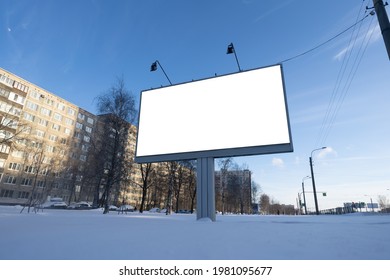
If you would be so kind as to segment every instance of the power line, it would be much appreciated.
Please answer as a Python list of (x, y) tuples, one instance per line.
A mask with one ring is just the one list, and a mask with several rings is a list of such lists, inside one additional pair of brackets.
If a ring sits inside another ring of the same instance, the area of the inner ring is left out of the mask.
[[(347, 69), (358, 38), (360, 32), (361, 26), (359, 28), (357, 32), (353, 43), (351, 48), (349, 45), (347, 49), (350, 49), (349, 53), (344, 55), (344, 62), (346, 58), (346, 64), (340, 70), (339, 74), (342, 73), (341, 78), (337, 80), (335, 86), (323, 123), (316, 143), (322, 144), (325, 143), (335, 122), (335, 121), (345, 99), (349, 92), (350, 87), (358, 69), (361, 61), (367, 48), (369, 42), (373, 34), (373, 30), (371, 30), (371, 27), (374, 18), (372, 18), (368, 27), (365, 35), (362, 40), (360, 47), (358, 50), (351, 67), (345, 80), (344, 75)], [(370, 36), (368, 37), (370, 30), (371, 32)], [(342, 89), (341, 87), (342, 83), (343, 85)]]
[(282, 63), (287, 62), (302, 56), (307, 54), (319, 48), (335, 39), (348, 31), (369, 16), (369, 14), (357, 22), (341, 32), (324, 42), (302, 53), (294, 56), (290, 58), (281, 61), (278, 63)]
[[(319, 135), (316, 141), (316, 147), (320, 143), (324, 143), (325, 139), (324, 134), (326, 135), (327, 127), (326, 126), (328, 122), (331, 117), (332, 111), (336, 98), (338, 92), (343, 78), (353, 51), (359, 33), (362, 25), (361, 23), (357, 32), (354, 41), (353, 39), (355, 32), (355, 28), (352, 32), (346, 49), (346, 53), (343, 57), (342, 64), (339, 71), (334, 88), (333, 89), (329, 103), (326, 111), (325, 116), (322, 122)], [(354, 27), (359, 23), (359, 19), (363, 6), (363, 0), (357, 15)], [(352, 40), (353, 44), (351, 46)], [(338, 100), (340, 101), (340, 97)]]

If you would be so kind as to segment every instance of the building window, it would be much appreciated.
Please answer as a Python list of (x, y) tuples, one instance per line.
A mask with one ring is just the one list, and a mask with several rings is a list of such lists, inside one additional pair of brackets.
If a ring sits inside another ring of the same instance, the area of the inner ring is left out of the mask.
[(39, 119), (38, 124), (42, 126), (47, 127), (48, 123), (48, 121), (44, 119)]
[(60, 122), (61, 120), (62, 122), (62, 116), (60, 114), (56, 113), (54, 113), (53, 117), (55, 120)]
[(10, 100), (22, 105), (24, 104), (25, 99), (24, 97), (17, 94), (13, 92), (10, 92), (9, 96), (9, 100)]
[(87, 152), (89, 147), (87, 146), (89, 145), (82, 144), (81, 149), (83, 150), (81, 151)]
[(51, 146), (46, 146), (46, 151), (49, 152), (53, 153), (55, 151), (55, 147)]
[(54, 101), (52, 99), (46, 98), (45, 97), (44, 101), (47, 105), (52, 106), (54, 105)]
[(0, 75), (0, 82), (1, 82), (11, 87), (12, 87), (12, 86), (14, 82), (14, 80), (10, 79), (10, 78), (3, 75)]
[(0, 197), (10, 198), (14, 197), (13, 196), (14, 191), (12, 190), (5, 189), (1, 189), (0, 193)]
[(87, 157), (86, 155), (80, 155), (80, 160), (82, 161), (86, 161)]
[(22, 178), (21, 183), (21, 185), (26, 186), (30, 186), (32, 185), (32, 181), (34, 181), (30, 178)]
[(47, 175), (49, 171), (48, 172), (48, 168), (45, 168), (40, 171), (39, 172), (40, 175), (42, 175), (46, 176)]
[(38, 109), (38, 105), (32, 102), (28, 101), (26, 103), (26, 107), (30, 109), (30, 110), (37, 111)]
[(36, 187), (43, 188), (45, 184), (45, 181), (39, 180), (38, 180), (36, 185), (38, 186)]
[(16, 129), (18, 125), (18, 121), (13, 119), (7, 118), (3, 118), (1, 122), (1, 124), (4, 128), (4, 126), (9, 127), (15, 129)]
[(68, 108), (67, 110), (67, 114), (73, 116), (75, 115), (75, 110), (71, 109), (73, 108)]
[(13, 170), (19, 171), (21, 168), (21, 164), (19, 163), (11, 163), (13, 162), (9, 163), (8, 169)]
[(77, 122), (76, 123), (76, 128), (78, 129), (82, 129), (83, 125), (81, 123)]
[(45, 132), (40, 130), (36, 130), (35, 133), (36, 136), (39, 137), (43, 138), (45, 136)]
[(25, 166), (24, 171), (27, 173), (34, 173), (35, 172), (35, 168), (32, 166)]
[(33, 122), (35, 118), (35, 116), (26, 112), (23, 113), (23, 118), (28, 121)]
[(65, 117), (65, 121), (66, 125), (73, 126), (74, 122), (72, 119), (66, 118)]
[(86, 125), (85, 130), (86, 132), (91, 133), (92, 132), (92, 128), (87, 126)]
[(7, 99), (10, 93), (10, 91), (2, 88), (0, 88), (0, 95), (6, 97)]
[(10, 150), (10, 147), (9, 146), (4, 144), (0, 144), (0, 152), (3, 153), (9, 154)]
[(30, 194), (29, 192), (21, 191), (19, 191), (18, 194), (18, 199), (28, 199)]
[(8, 140), (14, 137), (14, 134), (8, 131), (2, 130), (0, 130), (0, 138), (1, 140), (6, 139)]
[(90, 142), (90, 137), (88, 136), (84, 136), (83, 140), (86, 142)]
[(23, 84), (16, 81), (14, 81), (13, 86), (13, 87), (18, 89), (26, 93), (28, 92), (28, 87)]
[(53, 130), (59, 131), (61, 127), (61, 126), (57, 124), (53, 124), (52, 127)]
[(57, 102), (57, 109), (63, 111), (64, 111), (65, 107), (65, 105), (64, 104), (59, 102), (58, 104)]
[(78, 117), (80, 120), (84, 120), (85, 119), (85, 115), (80, 113), (78, 113)]
[(94, 121), (92, 118), (88, 117), (87, 120), (88, 123), (93, 125)]
[(56, 142), (58, 138), (58, 136), (54, 135), (50, 135), (49, 138), (50, 141)]
[(41, 96), (41, 95), (38, 91), (34, 90), (31, 90), (30, 95), (31, 97), (37, 100), (39, 100)]
[(41, 107), (40, 113), (43, 115), (47, 116), (51, 116), (51, 110), (48, 109), (44, 107)]
[(5, 178), (5, 182), (3, 183), (8, 184), (16, 184), (16, 177), (12, 176), (8, 176), (6, 177)]
[(65, 128), (64, 131), (64, 133), (69, 135), (70, 133), (71, 135), (71, 129), (67, 128)]

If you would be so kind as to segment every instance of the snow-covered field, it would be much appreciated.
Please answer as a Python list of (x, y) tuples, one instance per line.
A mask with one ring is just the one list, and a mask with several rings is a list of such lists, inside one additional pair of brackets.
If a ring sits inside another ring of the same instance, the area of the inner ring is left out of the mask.
[(188, 214), (173, 214), (169, 216), (158, 213), (137, 213), (119, 214), (113, 211), (104, 216), (100, 210), (46, 210), (36, 213), (19, 213), (21, 208), (17, 206), (0, 206), (0, 260), (7, 260), (390, 260), (390, 215), (371, 214), (367, 213), (333, 216), (261, 216), (217, 215), (217, 222), (203, 221), (196, 221), (196, 216)]

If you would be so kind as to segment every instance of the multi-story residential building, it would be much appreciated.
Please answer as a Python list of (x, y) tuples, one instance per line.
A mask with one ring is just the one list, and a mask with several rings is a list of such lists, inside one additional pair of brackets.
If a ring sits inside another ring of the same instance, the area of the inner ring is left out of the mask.
[[(85, 173), (88, 167), (88, 160), (99, 117), (63, 99), (58, 96), (23, 79), (5, 70), (0, 68), (0, 204), (25, 204), (30, 201), (42, 202), (49, 196), (61, 197), (67, 202), (83, 200), (92, 201), (99, 187), (91, 184)], [(132, 195), (127, 197), (131, 203), (140, 201), (138, 188), (125, 187)], [(129, 143), (133, 149), (135, 141), (135, 136), (130, 136)]]

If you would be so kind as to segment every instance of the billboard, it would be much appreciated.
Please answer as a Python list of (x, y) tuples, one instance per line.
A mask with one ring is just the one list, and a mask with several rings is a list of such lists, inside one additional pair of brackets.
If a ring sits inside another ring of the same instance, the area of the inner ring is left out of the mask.
[(293, 151), (284, 85), (282, 65), (276, 65), (180, 84), (154, 89), (142, 91), (141, 95), (135, 160), (139, 163), (194, 159), (205, 157), (225, 157), (287, 152)]

